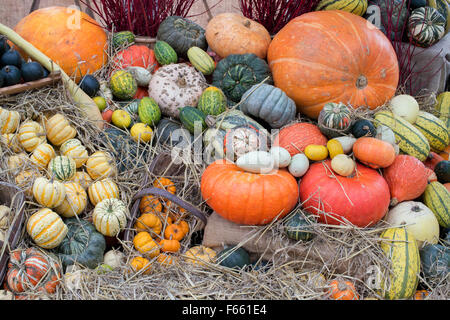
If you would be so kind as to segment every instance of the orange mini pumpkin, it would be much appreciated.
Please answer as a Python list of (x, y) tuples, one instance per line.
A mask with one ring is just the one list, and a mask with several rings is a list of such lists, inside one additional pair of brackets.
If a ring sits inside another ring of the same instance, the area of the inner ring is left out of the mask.
[(150, 213), (161, 212), (162, 210), (162, 205), (161, 203), (155, 196), (151, 195), (147, 195), (143, 197), (142, 196), (139, 207), (141, 214)]
[(150, 261), (146, 258), (142, 257), (135, 257), (130, 261), (130, 265), (133, 271), (136, 272), (143, 270), (142, 273), (145, 274), (150, 274), (151, 270), (151, 265)]
[(160, 254), (160, 250), (158, 244), (156, 243), (148, 232), (143, 231), (136, 234), (136, 235), (133, 240), (133, 242), (135, 249), (139, 251), (140, 253), (145, 255), (151, 258), (155, 257)]
[(181, 246), (180, 242), (178, 240), (172, 239), (162, 239), (159, 243), (162, 252), (177, 252), (180, 250)]
[(164, 238), (167, 239), (176, 240), (181, 241), (185, 235), (184, 230), (178, 225), (175, 224), (171, 224), (167, 226), (164, 231)]
[(359, 296), (352, 282), (339, 279), (337, 279), (330, 282), (330, 294), (332, 299), (337, 300), (359, 300)]
[(164, 266), (172, 265), (176, 262), (176, 258), (174, 255), (163, 253), (162, 253), (156, 257), (158, 258), (156, 259), (158, 263)]
[(134, 224), (135, 229), (139, 232), (152, 230), (155, 234), (160, 234), (162, 227), (162, 223), (160, 219), (157, 215), (150, 213), (145, 213), (140, 216), (136, 221), (135, 226)]
[(176, 187), (174, 183), (169, 179), (164, 177), (160, 177), (162, 178), (157, 178), (153, 183), (153, 185), (154, 187), (164, 189), (169, 192), (173, 194), (177, 193), (176, 192)]
[(361, 162), (374, 169), (381, 168), (385, 168), (390, 166), (394, 162), (396, 155), (394, 147), (389, 143), (376, 138), (370, 137), (361, 137), (354, 143), (353, 148), (353, 152), (355, 157)]

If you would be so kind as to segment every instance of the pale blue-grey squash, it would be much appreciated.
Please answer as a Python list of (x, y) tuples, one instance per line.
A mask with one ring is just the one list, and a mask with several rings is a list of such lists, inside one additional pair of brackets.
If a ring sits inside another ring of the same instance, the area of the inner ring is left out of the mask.
[(296, 111), (296, 106), (294, 101), (290, 98), (280, 89), (274, 86), (267, 84), (258, 84), (253, 86), (248, 90), (246, 91), (242, 97), (240, 105), (240, 110), (246, 114), (262, 119), (273, 128), (280, 128), (287, 124), (295, 119)]

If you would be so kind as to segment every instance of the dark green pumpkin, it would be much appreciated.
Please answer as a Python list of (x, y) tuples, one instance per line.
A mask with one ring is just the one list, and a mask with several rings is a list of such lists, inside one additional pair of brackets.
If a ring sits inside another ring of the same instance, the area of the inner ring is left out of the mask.
[(213, 74), (212, 85), (221, 89), (227, 97), (230, 102), (237, 103), (239, 102), (246, 91), (250, 89), (253, 85), (258, 84), (267, 78), (265, 84), (273, 84), (273, 80), (271, 74), (270, 69), (266, 61), (258, 57), (254, 54), (232, 54), (219, 61)]
[(79, 84), (79, 86), (88, 96), (93, 97), (95, 96), (100, 89), (100, 84), (96, 77), (92, 75), (85, 75), (81, 80)]
[(190, 132), (185, 128), (177, 121), (166, 118), (162, 118), (158, 124), (155, 131), (156, 141), (161, 144), (171, 146), (175, 146), (181, 143), (185, 145), (191, 143), (194, 139)]
[(312, 239), (314, 235), (312, 227), (310, 221), (301, 214), (297, 212), (289, 217), (288, 216), (284, 223), (285, 232), (288, 237), (293, 240), (300, 241), (307, 241)]
[(265, 83), (260, 85), (254, 85), (248, 90), (244, 94), (241, 99), (241, 102), (239, 106), (241, 111), (247, 114), (263, 120), (272, 128), (280, 128), (284, 126), (295, 119), (295, 116), (297, 111), (295, 102), (290, 98), (280, 89), (272, 85), (266, 84)]
[(196, 126), (200, 124), (201, 130), (202, 132), (205, 128), (206, 130), (206, 125), (205, 121), (206, 115), (200, 110), (194, 107), (190, 106), (187, 106), (182, 108), (181, 107), (179, 117), (181, 122), (185, 128), (189, 130), (190, 133), (194, 134)]
[(17, 50), (11, 49), (10, 49), (3, 54), (0, 59), (0, 64), (3, 66), (14, 66), (20, 69), (23, 61), (21, 56), (19, 52)]
[(61, 261), (64, 268), (73, 264), (78, 263), (88, 268), (93, 269), (103, 262), (104, 253), (106, 246), (106, 242), (104, 236), (96, 230), (95, 226), (88, 221), (75, 217), (65, 219), (64, 222), (68, 228), (68, 233), (59, 246), (53, 249)]
[(26, 82), (38, 80), (44, 77), (44, 69), (43, 67), (40, 63), (32, 61), (27, 63), (22, 64), (21, 68), (21, 72), (23, 80)]
[(3, 85), (6, 86), (12, 86), (20, 83), (22, 78), (21, 75), (20, 69), (15, 66), (11, 65), (6, 65), (8, 66), (3, 67), (0, 72), (2, 74), (4, 81)]
[(450, 270), (450, 247), (437, 244), (432, 244), (424, 246), (420, 251), (421, 265), (421, 270), (424, 275), (425, 279), (431, 282), (441, 280), (449, 274)]
[(446, 183), (450, 182), (450, 161), (448, 160), (444, 160), (439, 162), (438, 162), (435, 167), (434, 170), (435, 173), (439, 182), (443, 184)]
[(368, 120), (364, 119), (359, 119), (354, 122), (351, 128), (351, 132), (352, 134), (355, 138), (366, 137), (375, 137), (376, 135), (376, 129), (372, 122)]
[(206, 51), (208, 46), (205, 35), (205, 30), (199, 25), (189, 19), (178, 16), (169, 16), (159, 24), (157, 35), (157, 39), (167, 42), (175, 51), (179, 57), (187, 58), (187, 51), (192, 47), (196, 46)]
[(178, 61), (178, 56), (176, 52), (167, 42), (163, 41), (159, 40), (161, 41), (156, 41), (154, 48), (154, 52), (156, 60), (157, 60), (160, 65), (167, 65), (173, 63), (177, 63)]
[(10, 47), (8, 43), (8, 39), (4, 36), (0, 36), (0, 58), (6, 51), (10, 50)]
[(251, 264), (250, 259), (249, 253), (245, 249), (241, 247), (232, 246), (224, 249), (217, 255), (217, 260), (221, 266), (230, 268), (241, 269)]
[(273, 265), (271, 261), (266, 260), (262, 260), (258, 261), (252, 262), (250, 266), (251, 270), (256, 271), (263, 272), (267, 272)]

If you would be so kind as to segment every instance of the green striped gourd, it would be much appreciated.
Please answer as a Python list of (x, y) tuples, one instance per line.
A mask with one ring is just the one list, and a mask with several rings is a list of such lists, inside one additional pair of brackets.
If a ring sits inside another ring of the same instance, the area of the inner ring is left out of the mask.
[(344, 133), (349, 132), (352, 121), (352, 112), (350, 108), (346, 105), (342, 103), (332, 103), (326, 103), (321, 111), (320, 111), (318, 119), (318, 126), (321, 132), (330, 137), (335, 137), (340, 136)]
[(367, 9), (368, 5), (368, 0), (321, 0), (317, 6), (315, 10), (317, 11), (322, 10), (341, 10), (345, 11), (361, 16), (363, 16)]
[(204, 90), (199, 99), (197, 107), (200, 110), (206, 115), (216, 116), (226, 111), (227, 103), (227, 99), (225, 95), (222, 90), (214, 86), (210, 86)]
[(118, 70), (111, 75), (110, 82), (110, 88), (113, 94), (117, 99), (122, 100), (129, 100), (133, 98), (137, 91), (137, 82), (130, 73), (124, 70)]
[(131, 44), (135, 42), (135, 35), (130, 31), (120, 31), (122, 32), (115, 33), (112, 37), (112, 44), (114, 49), (117, 49), (124, 46), (128, 44)]
[(284, 224), (285, 232), (288, 238), (298, 241), (307, 241), (313, 238), (313, 230), (311, 225), (308, 220), (304, 218), (301, 214), (297, 212), (286, 220)]
[(432, 181), (434, 182), (429, 183), (427, 187), (424, 192), (423, 197), (424, 204), (434, 213), (440, 225), (445, 228), (450, 228), (450, 193), (445, 186), (441, 183), (437, 181)]
[(437, 112), (437, 116), (445, 123), (446, 123), (447, 128), (450, 132), (450, 91), (440, 93), (437, 97), (437, 102), (435, 105), (435, 109)]
[(431, 148), (436, 151), (442, 151), (446, 148), (449, 143), (449, 135), (448, 130), (444, 122), (443, 123), (440, 119), (429, 113), (424, 111), (419, 111), (417, 119), (413, 126), (419, 129), (428, 140)]
[(419, 130), (406, 120), (396, 115), (389, 111), (380, 111), (375, 114), (375, 118), (374, 125), (377, 126), (380, 124), (389, 127), (393, 131), (400, 150), (407, 154), (415, 157), (422, 161), (426, 160), (430, 151), (430, 145), (427, 139)]
[(201, 124), (201, 128), (202, 132), (206, 127), (206, 123), (205, 120), (206, 116), (202, 111), (194, 107), (190, 106), (187, 106), (180, 109), (180, 120), (183, 125), (187, 129), (193, 134), (194, 134), (196, 124), (199, 123)]
[(157, 60), (160, 65), (167, 65), (172, 63), (176, 63), (178, 62), (178, 58), (177, 54), (173, 48), (167, 43), (167, 42), (159, 40), (161, 41), (156, 41), (154, 48), (154, 52), (156, 60)]
[(416, 291), (419, 279), (418, 277), (420, 270), (420, 257), (418, 247), (415, 238), (403, 228), (389, 228), (381, 234), (382, 241), (380, 245), (383, 251), (391, 263), (389, 268), (383, 272), (380, 285), (381, 289), (381, 295), (390, 300), (407, 299), (413, 296)]
[(412, 11), (408, 21), (408, 32), (409, 36), (412, 40), (417, 46), (426, 47), (431, 46), (436, 43), (444, 36), (445, 32), (445, 28), (446, 22), (444, 17), (435, 9), (431, 7), (426, 6), (415, 9)]
[(48, 171), (50, 176), (55, 179), (61, 181), (66, 181), (71, 180), (74, 176), (76, 172), (76, 164), (74, 160), (70, 157), (66, 156), (56, 156), (50, 160), (48, 167)]
[(150, 97), (143, 97), (140, 102), (138, 106), (138, 112), (140, 121), (143, 123), (153, 126), (157, 125), (161, 118), (161, 113), (160, 109), (158, 105), (154, 99)]
[(196, 69), (205, 75), (210, 75), (214, 72), (215, 66), (214, 60), (212, 58), (207, 52), (200, 48), (195, 46), (193, 46), (187, 51), (187, 55), (190, 62)]
[(427, 0), (427, 5), (435, 9), (444, 17), (446, 21), (445, 32), (447, 33), (450, 29), (450, 1), (448, 0)]

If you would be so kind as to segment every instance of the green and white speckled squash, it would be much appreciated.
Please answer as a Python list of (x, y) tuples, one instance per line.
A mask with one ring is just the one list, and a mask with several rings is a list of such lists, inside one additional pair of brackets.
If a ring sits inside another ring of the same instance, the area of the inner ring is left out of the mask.
[(426, 6), (413, 10), (409, 18), (408, 23), (408, 28), (409, 36), (413, 41), (417, 45), (423, 47), (429, 47), (436, 43), (444, 36), (445, 32), (446, 21), (444, 17), (435, 9), (431, 7)]
[(103, 200), (96, 205), (92, 216), (94, 225), (98, 231), (102, 234), (106, 236), (112, 237), (117, 236), (122, 229), (125, 228), (127, 222), (127, 218), (129, 215), (127, 206), (120, 200), (115, 198), (111, 198)]
[(66, 156), (56, 156), (50, 160), (48, 167), (48, 171), (50, 176), (55, 179), (61, 181), (66, 181), (71, 180), (74, 176), (76, 172), (76, 164), (74, 160), (70, 157)]

